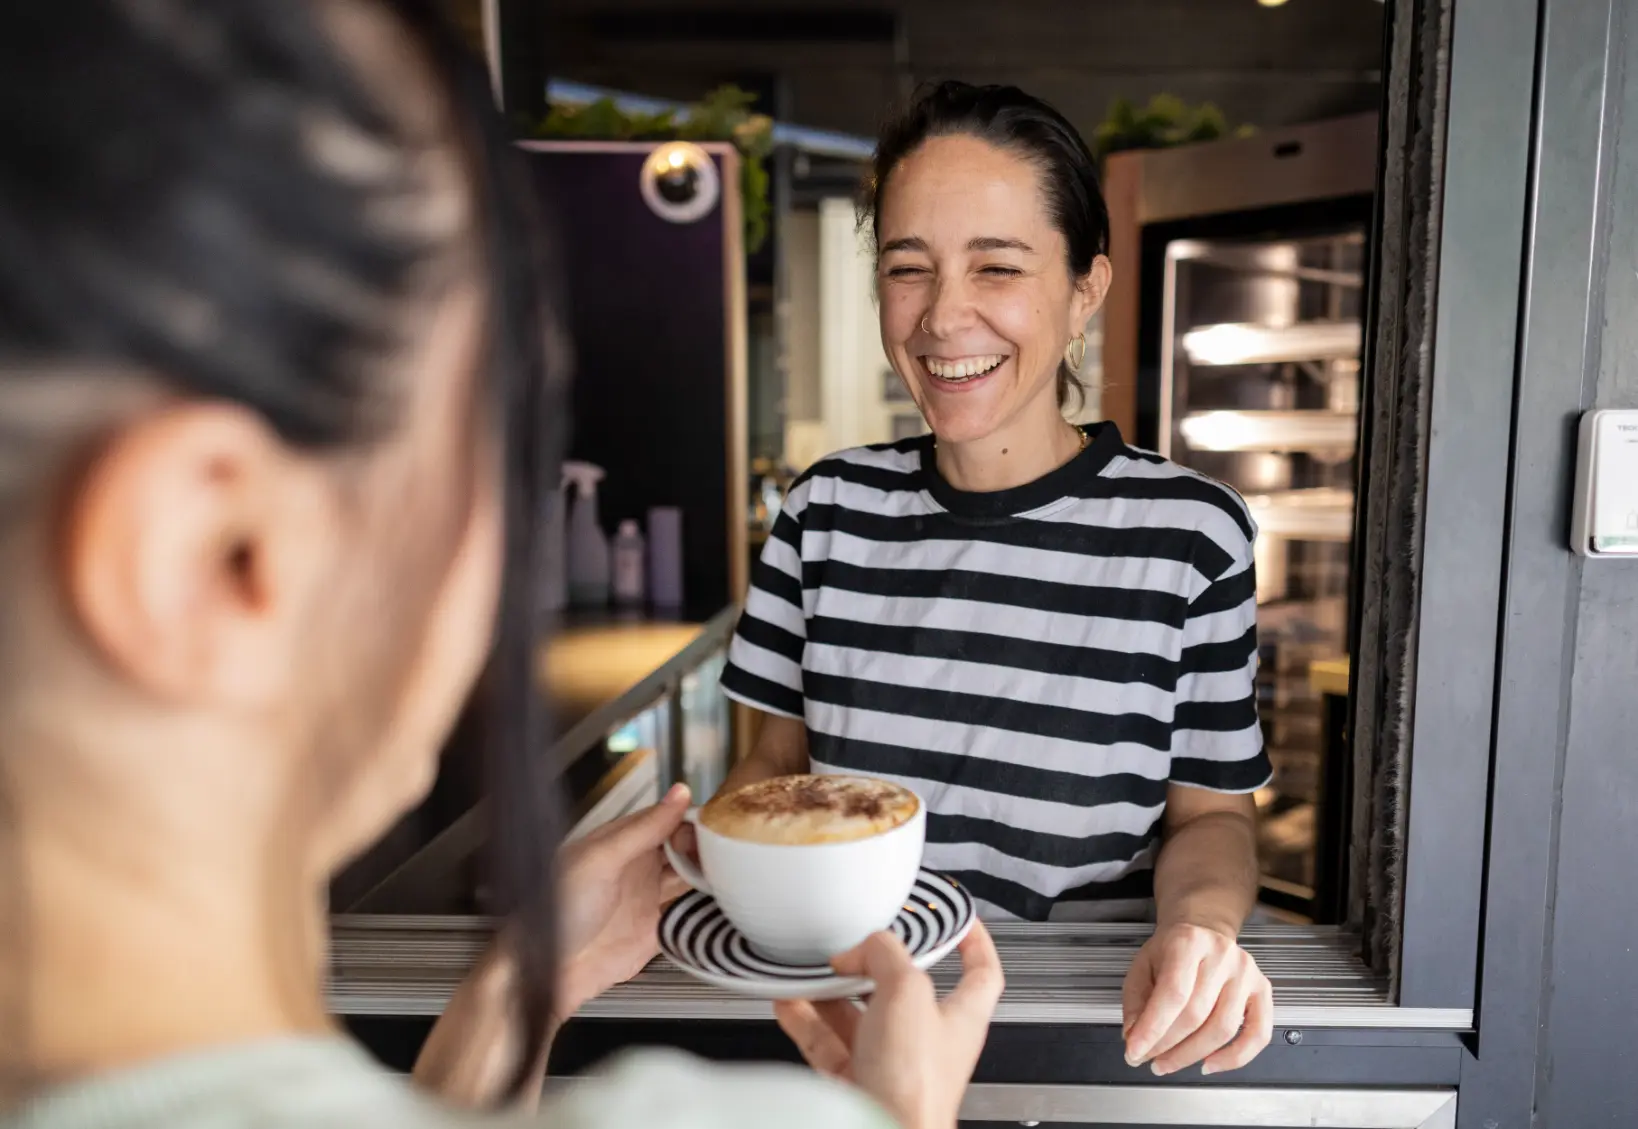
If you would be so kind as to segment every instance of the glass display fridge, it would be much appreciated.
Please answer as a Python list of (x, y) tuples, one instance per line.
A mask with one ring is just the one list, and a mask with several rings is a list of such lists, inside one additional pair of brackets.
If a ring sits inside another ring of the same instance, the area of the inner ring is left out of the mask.
[(1259, 707), (1275, 778), (1258, 796), (1264, 907), (1276, 914), (1323, 922), (1340, 920), (1349, 779), (1345, 734), (1336, 733), (1312, 676), (1316, 664), (1346, 663), (1349, 647), (1367, 243), (1374, 189), (1375, 116), (1301, 127), (1276, 141), (1254, 138), (1110, 157), (1106, 171), (1117, 277), (1128, 285), (1112, 294), (1105, 316), (1104, 410), (1137, 442), (1237, 489), (1258, 523)]
[(1309, 910), (1320, 888), (1318, 836), (1328, 775), (1322, 705), (1311, 686), (1310, 667), (1346, 652), (1360, 373), (1364, 227), (1349, 225), (1330, 232), (1253, 239), (1175, 239), (1166, 246), (1162, 296), (1159, 447), (1163, 454), (1235, 487), (1245, 499), (1260, 531), (1255, 546), (1259, 608), (1259, 701), (1275, 781), (1260, 797), (1264, 902), (1301, 912)]

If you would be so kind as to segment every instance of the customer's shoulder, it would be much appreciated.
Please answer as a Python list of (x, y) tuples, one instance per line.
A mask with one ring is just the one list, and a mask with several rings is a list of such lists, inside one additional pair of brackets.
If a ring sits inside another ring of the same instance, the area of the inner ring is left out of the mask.
[(622, 1057), (606, 1072), (550, 1089), (538, 1129), (626, 1129), (632, 1125), (652, 1129), (749, 1129), (777, 1124), (783, 1129), (892, 1129), (892, 1120), (858, 1091), (794, 1067), (767, 1064), (713, 1065), (676, 1052), (646, 1051)]

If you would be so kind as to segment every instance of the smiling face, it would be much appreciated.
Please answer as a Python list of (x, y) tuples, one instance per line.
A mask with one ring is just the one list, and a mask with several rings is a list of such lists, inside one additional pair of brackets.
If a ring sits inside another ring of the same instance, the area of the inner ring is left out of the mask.
[(1057, 372), (1066, 348), (1096, 310), (1108, 285), (1108, 260), (1099, 256), (1085, 278), (1072, 278), (1065, 239), (1052, 223), (1036, 166), (1016, 153), (967, 135), (932, 137), (897, 164), (883, 187), (878, 207), (878, 284), (882, 341), (888, 357), (940, 442), (955, 445), (995, 438), (1030, 440), (1046, 436), (1058, 425)]

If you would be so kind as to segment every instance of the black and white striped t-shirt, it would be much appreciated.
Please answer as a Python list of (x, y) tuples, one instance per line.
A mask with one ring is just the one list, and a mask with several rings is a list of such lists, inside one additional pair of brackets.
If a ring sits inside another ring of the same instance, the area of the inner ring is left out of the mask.
[(727, 694), (762, 711), (805, 719), (814, 772), (857, 772), (898, 781), (919, 793), (928, 810), (926, 865), (962, 881), (991, 918), (1140, 920), (1152, 913), (1153, 865), (1169, 783), (1244, 794), (1265, 785), (1271, 776), (1257, 715), (1254, 526), (1242, 501), (1230, 489), (1154, 455), (1126, 447), (1114, 425), (1104, 423), (1078, 457), (1035, 482), (996, 493), (967, 493), (948, 485), (933, 465), (929, 437), (846, 451), (816, 463), (793, 484), (755, 574), (722, 682)]

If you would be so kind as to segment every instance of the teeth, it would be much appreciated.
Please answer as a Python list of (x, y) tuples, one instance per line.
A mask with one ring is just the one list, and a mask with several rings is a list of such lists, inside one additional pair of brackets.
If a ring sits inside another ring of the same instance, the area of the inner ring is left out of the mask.
[(947, 361), (929, 357), (923, 360), (930, 372), (939, 379), (954, 382), (964, 382), (991, 371), (1006, 359), (1003, 355), (989, 355), (962, 359), (958, 361)]

